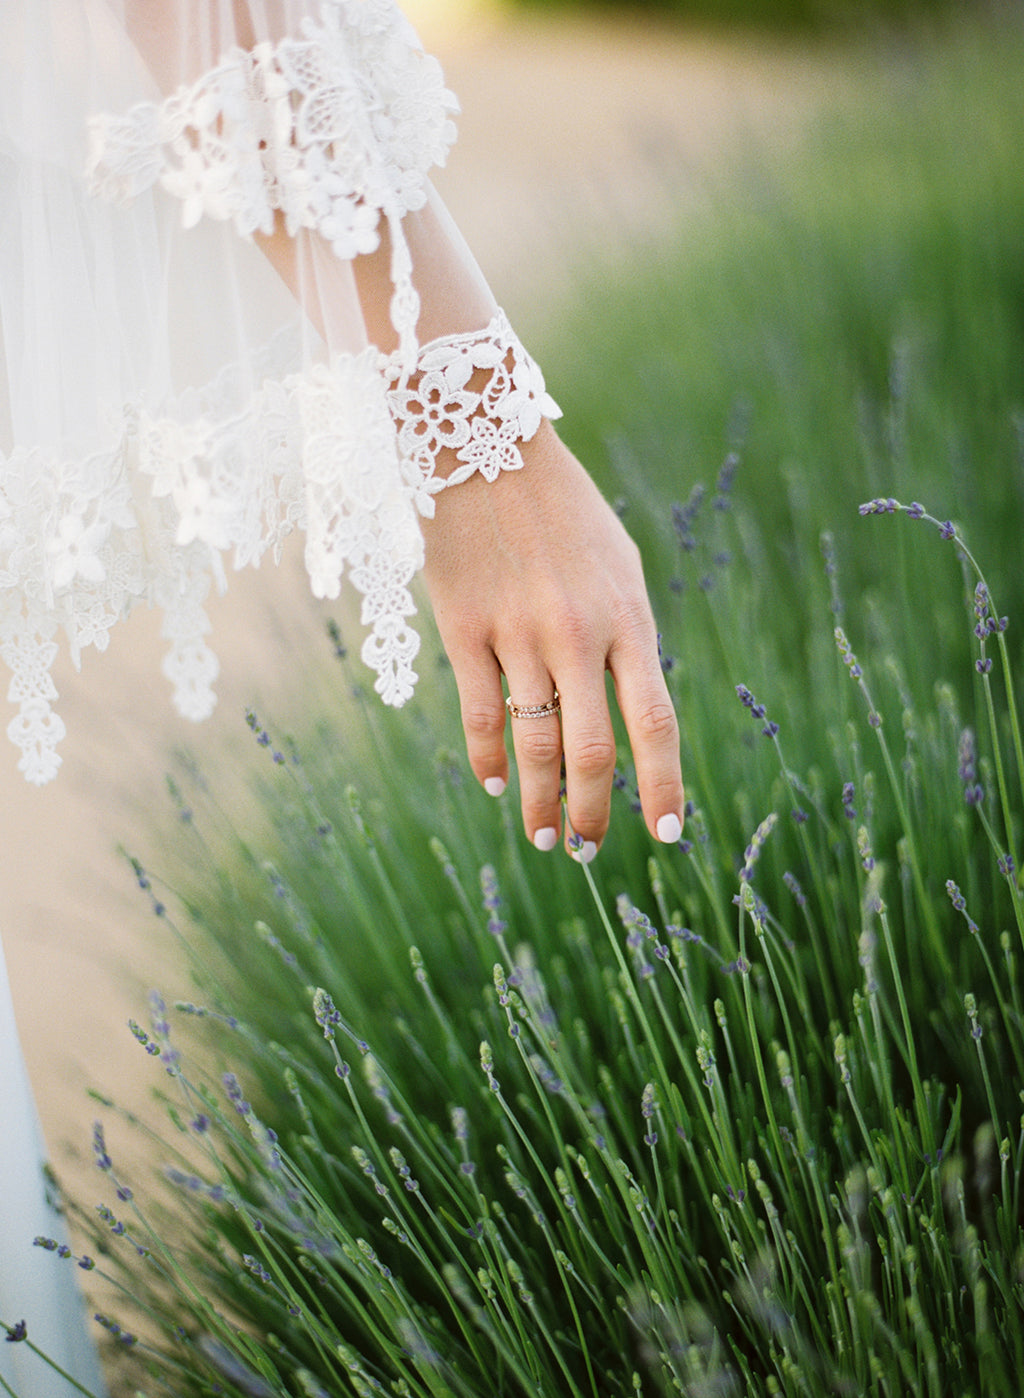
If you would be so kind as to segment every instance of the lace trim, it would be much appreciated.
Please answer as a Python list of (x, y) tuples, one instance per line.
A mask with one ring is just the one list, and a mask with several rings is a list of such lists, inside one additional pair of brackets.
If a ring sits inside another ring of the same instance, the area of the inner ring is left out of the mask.
[(18, 768), (35, 784), (56, 776), (64, 725), (51, 706), (58, 694), (49, 670), (58, 649), (54, 636), (62, 628), (76, 664), (84, 647), (107, 648), (110, 627), (140, 601), (161, 606), (170, 647), (162, 668), (173, 684), (175, 706), (186, 718), (203, 719), (213, 710), (218, 662), (204, 639), (211, 627), (203, 606), (211, 585), (225, 586), (223, 554), (232, 550), (236, 567), (257, 563), (268, 550), (275, 553), (294, 526), (306, 531), (306, 562), (315, 594), (337, 598), (344, 569), (363, 596), (364, 660), (376, 673), (375, 688), (386, 704), (398, 706), (412, 695), (419, 639), (407, 621), (415, 610), (408, 585), (422, 561), (422, 539), (398, 463), (394, 431), (374, 349), (265, 381), (240, 404), (230, 375), (221, 386), (223, 394), (189, 395), (157, 417), (140, 410), (126, 415), (116, 447), (83, 461), (61, 461), (25, 448), (0, 461), (0, 655), (13, 673), (7, 696), (20, 710), (7, 732), (22, 752)]
[[(66, 461), (21, 448), (0, 462), (0, 657), (13, 673), (7, 696), (19, 709), (7, 732), (22, 753), (18, 768), (37, 785), (56, 776), (65, 726), (52, 707), (58, 695), (50, 671), (63, 629), (76, 665), (85, 646), (106, 650), (111, 626), (141, 600), (162, 607), (169, 650), (162, 665), (181, 715), (199, 721), (213, 711), (219, 662), (205, 640), (211, 626), (203, 606), (211, 586), (226, 587), (223, 554), (232, 553), (235, 568), (257, 564), (268, 551), (278, 557), (285, 536), (297, 527), (306, 533), (305, 560), (314, 594), (336, 599), (345, 570), (362, 597), (361, 619), (368, 632), (360, 652), (385, 703), (398, 707), (412, 695), (419, 638), (408, 622), (415, 611), (409, 585), (423, 559), (416, 513), (432, 516), (437, 492), (478, 472), (490, 481), (523, 465), (519, 444), (535, 435), (543, 418), (560, 416), (537, 367), (500, 311), (484, 331), (437, 339), (423, 348), (412, 375), (403, 374), (401, 353), (383, 358), (374, 348), (288, 373), (296, 348), (288, 332), (246, 366), (231, 366), (203, 391), (191, 391), (155, 415), (141, 408), (126, 412), (115, 447), (82, 460)], [(438, 455), (449, 448), (458, 464), (444, 477), (438, 476)]]
[(387, 217), (394, 239), (392, 318), (408, 355), (419, 307), (399, 221), (406, 212), (423, 207), (430, 167), (444, 164), (455, 137), (456, 98), (444, 86), (440, 64), (420, 49), (416, 35), (391, 0), (322, 0), (319, 21), (306, 17), (301, 26), (302, 37), (230, 50), (216, 67), (160, 103), (140, 103), (121, 116), (103, 114), (91, 120), (87, 179), (93, 195), (124, 203), (158, 184), (181, 203), (185, 228), (205, 217), (232, 221), (243, 236), (273, 232), (275, 213), (282, 212), (290, 236), (305, 228), (318, 231), (343, 260), (378, 248), (380, 215)]
[[(477, 472), (492, 483), (503, 470), (519, 470), (524, 465), (518, 443), (532, 439), (544, 418), (557, 419), (562, 412), (546, 390), (543, 373), (518, 340), (504, 313), (500, 309), (485, 330), (435, 339), (421, 349), (413, 375), (405, 375), (400, 353), (382, 360), (383, 373), (393, 387), (386, 396), (397, 427), (403, 475), (421, 515), (433, 518), (437, 492), (465, 481)], [(444, 476), (438, 475), (439, 453), (450, 448), (459, 463)]]

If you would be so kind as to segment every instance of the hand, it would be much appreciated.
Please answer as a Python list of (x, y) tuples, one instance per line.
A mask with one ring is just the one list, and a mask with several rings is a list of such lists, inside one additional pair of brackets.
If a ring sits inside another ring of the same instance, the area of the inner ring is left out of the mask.
[(551, 849), (558, 841), (561, 824), (560, 779), (564, 755), (569, 828), (585, 842), (576, 855), (586, 861), (595, 855), (607, 831), (616, 751), (606, 695), (605, 670), (610, 671), (632, 749), (642, 807), (649, 832), (665, 842), (680, 838), (684, 798), (680, 769), (678, 726), (660, 666), (656, 634), (637, 548), (582, 467), (546, 421), (532, 441), (520, 444), (525, 466), (490, 483), (476, 476), (439, 494), (435, 519), (424, 522), (426, 561), (424, 574), (440, 633), (455, 672), (470, 765), (487, 791), (499, 796), (508, 781), (502, 673), (517, 704), (541, 704), (560, 694), (561, 715), (511, 720), (526, 834), (539, 849)]

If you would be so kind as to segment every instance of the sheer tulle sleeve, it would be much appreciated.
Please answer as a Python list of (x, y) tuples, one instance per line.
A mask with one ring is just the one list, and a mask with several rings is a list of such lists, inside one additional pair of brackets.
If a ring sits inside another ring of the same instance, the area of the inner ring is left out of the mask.
[[(59, 646), (104, 649), (113, 624), (140, 601), (161, 607), (168, 646), (163, 666), (180, 713), (199, 720), (212, 710), (217, 665), (203, 601), (235, 569), (277, 554), (286, 533), (300, 528), (313, 593), (333, 599), (346, 576), (362, 595), (363, 653), (384, 703), (401, 705), (413, 691), (417, 647), (409, 585), (423, 554), (417, 514), (432, 511), (438, 445), (458, 447), (461, 473), (516, 467), (516, 436), (528, 435), (536, 411), (556, 415), (538, 372), (498, 315), (488, 328), (456, 322), (454, 339), (423, 348), (419, 336), (421, 292), (409, 229), (439, 212), (428, 178), (454, 141), (456, 102), (391, 0), (4, 0), (0, 26), (0, 655), (11, 671), (9, 735), (22, 750), (19, 766), (36, 783), (56, 774), (63, 731), (49, 668)], [(374, 343), (353, 265), (385, 258), (389, 344)]]

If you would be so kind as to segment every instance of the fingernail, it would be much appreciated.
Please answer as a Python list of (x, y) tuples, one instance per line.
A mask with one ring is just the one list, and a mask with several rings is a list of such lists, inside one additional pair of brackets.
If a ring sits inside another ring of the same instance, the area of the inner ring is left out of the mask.
[(656, 833), (658, 840), (664, 843), (674, 843), (678, 841), (682, 832), (682, 822), (676, 813), (669, 813), (660, 817), (656, 824)]
[(507, 784), (505, 780), (499, 776), (493, 776), (486, 779), (483, 784), (486, 792), (493, 797), (500, 797), (506, 789)]
[(595, 857), (598, 851), (598, 847), (596, 843), (588, 840), (584, 840), (582, 845), (577, 849), (571, 851), (572, 858), (577, 862), (583, 864), (589, 864)]
[(536, 849), (543, 852), (551, 851), (558, 842), (559, 834), (557, 828), (550, 826), (538, 829), (533, 836), (533, 843)]

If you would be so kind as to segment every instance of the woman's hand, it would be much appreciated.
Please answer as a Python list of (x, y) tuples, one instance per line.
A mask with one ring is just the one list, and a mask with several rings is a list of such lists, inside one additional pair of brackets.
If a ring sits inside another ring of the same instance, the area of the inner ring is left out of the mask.
[(584, 841), (576, 856), (586, 861), (595, 855), (608, 828), (616, 752), (604, 677), (609, 670), (630, 740), (644, 815), (651, 835), (668, 843), (680, 838), (684, 802), (677, 722), (660, 667), (656, 633), (636, 547), (581, 465), (546, 421), (532, 440), (521, 444), (524, 470), (504, 473), (492, 484), (477, 476), (438, 495), (435, 519), (424, 522), (426, 565), (424, 574), (440, 633), (455, 672), (470, 764), (487, 791), (499, 796), (508, 781), (502, 673), (516, 705), (539, 705), (560, 695), (561, 714), (511, 720), (526, 834), (539, 849), (551, 849), (558, 841), (561, 824), (561, 770), (564, 757), (570, 838), (574, 832)]

